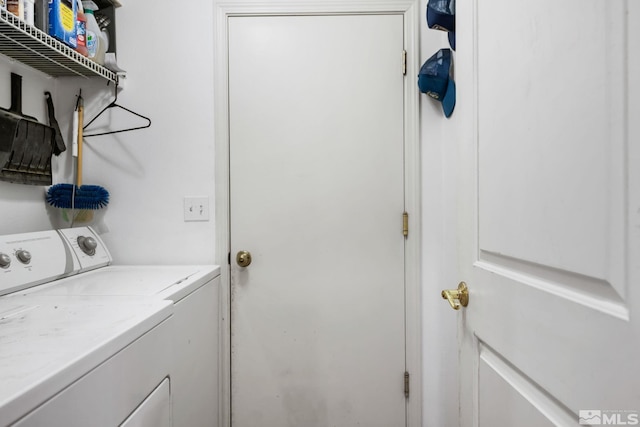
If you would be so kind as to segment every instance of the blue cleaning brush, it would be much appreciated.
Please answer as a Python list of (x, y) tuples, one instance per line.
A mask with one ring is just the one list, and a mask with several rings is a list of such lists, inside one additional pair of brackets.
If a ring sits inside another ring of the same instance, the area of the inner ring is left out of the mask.
[(53, 207), (67, 209), (96, 210), (105, 207), (109, 201), (109, 193), (105, 188), (95, 185), (85, 185), (77, 186), (70, 184), (55, 184), (49, 188), (46, 197), (47, 202)]
[(83, 100), (80, 92), (73, 118), (73, 128), (74, 132), (73, 145), (73, 156), (76, 157), (76, 184), (57, 184), (50, 187), (47, 192), (46, 199), (47, 203), (57, 208), (85, 210), (95, 210), (105, 207), (109, 201), (109, 193), (105, 188), (95, 185), (82, 185), (82, 161), (83, 139)]

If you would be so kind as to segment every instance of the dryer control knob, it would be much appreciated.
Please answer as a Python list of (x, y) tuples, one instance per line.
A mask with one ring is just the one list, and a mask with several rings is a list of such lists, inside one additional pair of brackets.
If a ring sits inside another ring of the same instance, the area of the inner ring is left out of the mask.
[(77, 238), (77, 242), (81, 250), (86, 254), (91, 256), (95, 255), (97, 244), (96, 240), (91, 237), (80, 236)]
[(16, 258), (17, 256), (18, 260), (24, 264), (29, 264), (31, 260), (31, 253), (26, 250), (18, 250), (16, 253)]
[(11, 259), (7, 254), (1, 253), (0, 254), (0, 268), (1, 268), (5, 269), (9, 267), (11, 263)]

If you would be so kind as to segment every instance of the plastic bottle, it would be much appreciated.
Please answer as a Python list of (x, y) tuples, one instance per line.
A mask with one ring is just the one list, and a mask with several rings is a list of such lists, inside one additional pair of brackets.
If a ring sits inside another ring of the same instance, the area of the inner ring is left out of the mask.
[(102, 33), (98, 25), (94, 15), (94, 11), (98, 10), (98, 6), (92, 1), (82, 1), (85, 16), (87, 21), (86, 24), (86, 45), (88, 52), (88, 57), (102, 66), (104, 63), (106, 47), (103, 39), (101, 35)]
[(77, 44), (76, 51), (85, 57), (88, 56), (88, 50), (86, 44), (87, 20), (84, 11), (82, 3), (80, 0), (76, 0), (77, 8), (77, 26)]
[(24, 4), (22, 0), (7, 0), (6, 5), (7, 10), (10, 12), (14, 15), (21, 19), (24, 19)]
[(23, 2), (23, 14), (24, 14), (23, 18), (28, 25), (34, 26), (35, 24), (35, 0), (22, 0)]
[(104, 15), (99, 14), (95, 16), (98, 24), (101, 30), (101, 36), (102, 36), (105, 48), (105, 57), (109, 50), (109, 42), (110, 38), (108, 30), (108, 27), (111, 23), (111, 19)]
[(48, 0), (36, 0), (35, 17), (35, 24), (37, 28), (46, 33), (48, 32), (48, 17), (49, 15)]

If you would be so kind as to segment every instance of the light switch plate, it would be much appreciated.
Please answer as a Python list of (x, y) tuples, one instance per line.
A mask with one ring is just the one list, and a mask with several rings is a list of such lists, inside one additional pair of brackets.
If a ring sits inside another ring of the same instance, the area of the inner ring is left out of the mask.
[(209, 197), (184, 197), (184, 222), (195, 221), (209, 221)]

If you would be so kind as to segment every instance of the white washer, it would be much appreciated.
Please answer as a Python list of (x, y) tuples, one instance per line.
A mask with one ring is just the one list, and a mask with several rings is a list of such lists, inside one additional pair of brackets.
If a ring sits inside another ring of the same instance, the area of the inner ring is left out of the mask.
[[(138, 409), (159, 400), (169, 409), (170, 397), (166, 391), (155, 396), (151, 401), (146, 400), (151, 392), (167, 380), (171, 371), (172, 306), (170, 302), (154, 301), (135, 301), (114, 304), (96, 299), (57, 297), (26, 297), (22, 298), (0, 298), (0, 425), (22, 427), (114, 427), (131, 419), (130, 415)], [(165, 410), (138, 420), (138, 426), (171, 426), (171, 413)]]
[[(89, 227), (59, 230), (67, 248), (74, 252), (73, 266), (67, 267), (62, 279), (17, 291), (25, 286), (13, 284), (12, 293), (2, 299), (18, 301), (38, 298), (83, 299), (87, 301), (100, 301), (110, 305), (169, 303), (173, 314), (169, 325), (171, 365), (170, 369), (173, 422), (174, 427), (218, 426), (218, 357), (219, 267), (210, 265), (204, 266), (112, 266), (110, 253), (97, 234)], [(147, 358), (152, 359), (161, 355), (149, 354)], [(14, 251), (17, 259), (19, 253)]]

